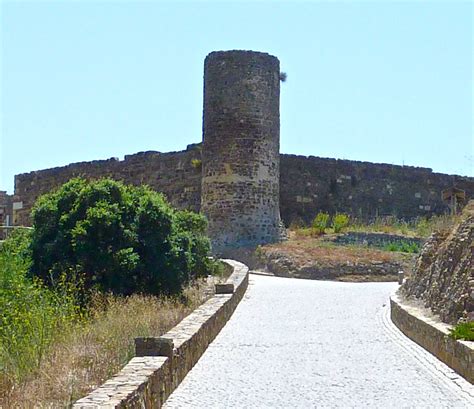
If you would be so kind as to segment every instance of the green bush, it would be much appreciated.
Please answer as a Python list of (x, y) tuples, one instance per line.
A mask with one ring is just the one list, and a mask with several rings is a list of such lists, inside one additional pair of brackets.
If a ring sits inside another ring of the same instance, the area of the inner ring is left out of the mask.
[(344, 228), (348, 226), (349, 222), (349, 216), (346, 214), (342, 213), (338, 213), (333, 217), (332, 222), (332, 228), (334, 229), (334, 233), (340, 233)]
[(323, 212), (319, 212), (313, 220), (312, 223), (312, 227), (316, 234), (324, 234), (325, 230), (328, 226), (329, 221), (330, 217), (328, 213)]
[(44, 355), (48, 347), (66, 323), (74, 322), (81, 316), (75, 297), (76, 293), (73, 288), (60, 279), (54, 289), (46, 288), (39, 280), (28, 277), (28, 270), (31, 264), (30, 251), (30, 242), (31, 232), (27, 230), (15, 230), (3, 244), (0, 250), (0, 375), (8, 378), (21, 379), (27, 374), (40, 366)]
[(450, 336), (455, 339), (457, 339), (469, 341), (474, 341), (474, 321), (469, 322), (461, 323), (460, 323), (456, 325), (453, 329), (450, 330)]
[(32, 237), (32, 273), (50, 285), (54, 285), (65, 272), (68, 281), (76, 281), (79, 276), (83, 281), (85, 290), (92, 289), (124, 295), (135, 293), (160, 294), (176, 294), (194, 277), (205, 275), (212, 270), (212, 262), (208, 259), (210, 244), (205, 236), (206, 222), (202, 215), (174, 210), (161, 195), (145, 186), (138, 187), (130, 186), (108, 179), (91, 182), (78, 178), (70, 181), (54, 192), (42, 196), (35, 205), (32, 214), (34, 230)]

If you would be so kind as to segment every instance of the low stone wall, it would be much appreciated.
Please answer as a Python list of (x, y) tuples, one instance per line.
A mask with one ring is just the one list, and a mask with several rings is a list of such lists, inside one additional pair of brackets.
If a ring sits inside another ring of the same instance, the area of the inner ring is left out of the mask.
[(398, 295), (391, 296), (391, 318), (394, 324), (407, 336), (434, 355), (470, 382), (474, 384), (474, 342), (455, 340), (448, 336), (451, 326), (443, 323), (432, 318), (427, 317), (422, 308), (418, 308), (414, 306), (405, 304)]
[(415, 238), (383, 233), (348, 232), (329, 239), (333, 242), (337, 244), (349, 245), (353, 244), (358, 245), (362, 244), (371, 247), (375, 247), (382, 248), (392, 243), (401, 244), (406, 243), (411, 245), (414, 244), (421, 247), (424, 240), (419, 238)]
[(136, 338), (136, 351), (138, 356), (132, 359), (117, 375), (110, 379), (86, 397), (79, 400), (74, 404), (72, 408), (160, 408), (169, 396), (195, 364), (226, 323), (242, 298), (248, 286), (248, 269), (244, 264), (231, 260), (223, 260), (233, 267), (233, 272), (224, 285), (216, 287), (216, 295), (198, 308), (167, 333), (158, 338)]

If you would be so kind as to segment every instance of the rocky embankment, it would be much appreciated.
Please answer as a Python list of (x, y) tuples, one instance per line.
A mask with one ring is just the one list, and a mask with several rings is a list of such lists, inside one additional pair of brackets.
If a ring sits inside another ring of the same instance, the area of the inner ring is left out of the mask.
[(259, 247), (256, 253), (259, 259), (259, 267), (278, 276), (312, 279), (326, 279), (342, 281), (395, 281), (400, 270), (409, 272), (413, 261), (413, 255), (394, 252), (390, 252), (362, 246), (346, 246), (333, 244), (318, 238), (307, 238)]
[(434, 233), (426, 242), (415, 264), (413, 274), (401, 288), (400, 294), (408, 298), (422, 301), (425, 307), (430, 308), (432, 312), (438, 315), (442, 321), (452, 324), (458, 322), (461, 318), (474, 321), (474, 201), (471, 200), (464, 210), (459, 221), (451, 231)]

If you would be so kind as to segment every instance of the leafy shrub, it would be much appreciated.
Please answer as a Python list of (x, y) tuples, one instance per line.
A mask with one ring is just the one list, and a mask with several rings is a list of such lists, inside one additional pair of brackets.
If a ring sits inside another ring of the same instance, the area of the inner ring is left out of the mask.
[(325, 230), (328, 226), (329, 221), (330, 217), (328, 213), (323, 212), (319, 212), (313, 220), (312, 223), (312, 227), (316, 234), (324, 234)]
[(342, 213), (338, 213), (333, 217), (332, 222), (332, 229), (333, 227), (335, 233), (340, 233), (343, 229), (343, 228), (347, 227), (349, 223), (349, 216), (346, 214)]
[(469, 341), (474, 341), (474, 321), (470, 321), (472, 322), (466, 322), (457, 324), (454, 328), (450, 330), (450, 335), (453, 339), (457, 339)]
[(108, 179), (91, 182), (78, 178), (68, 182), (55, 192), (44, 195), (35, 204), (32, 214), (34, 229), (32, 240), (32, 273), (50, 285), (54, 285), (64, 272), (68, 281), (76, 281), (79, 276), (83, 280), (85, 290), (91, 289), (125, 295), (136, 293), (159, 294), (177, 294), (192, 278), (210, 273), (212, 262), (208, 259), (210, 244), (205, 236), (206, 222), (202, 216), (189, 212), (181, 212), (173, 209), (160, 194), (146, 187), (127, 186), (119, 182)]
[(39, 280), (28, 277), (28, 269), (31, 263), (30, 252), (30, 246), (31, 232), (27, 230), (15, 230), (3, 244), (0, 250), (0, 378), (11, 379), (21, 379), (27, 374), (40, 366), (45, 352), (54, 339), (59, 330), (66, 324), (77, 320), (80, 316), (80, 312), (77, 306), (75, 289), (59, 279), (54, 289), (48, 289)]

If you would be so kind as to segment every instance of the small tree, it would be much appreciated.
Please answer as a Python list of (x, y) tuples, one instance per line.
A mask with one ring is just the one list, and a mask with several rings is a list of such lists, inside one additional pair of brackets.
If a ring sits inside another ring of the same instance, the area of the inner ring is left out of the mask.
[(33, 209), (32, 265), (31, 270), (33, 274), (42, 278), (47, 284), (54, 284), (64, 272), (70, 280), (76, 280), (80, 277), (86, 289), (94, 288), (119, 294), (128, 295), (135, 292), (154, 294), (170, 294), (179, 292), (185, 284), (195, 277), (207, 274), (212, 268), (209, 258), (210, 244), (205, 234), (206, 222), (203, 216), (190, 212), (181, 212), (172, 208), (162, 195), (146, 187), (127, 186), (119, 182), (108, 179), (91, 182), (81, 179), (73, 179), (54, 192), (40, 197)]

